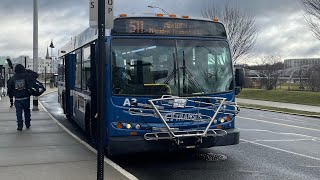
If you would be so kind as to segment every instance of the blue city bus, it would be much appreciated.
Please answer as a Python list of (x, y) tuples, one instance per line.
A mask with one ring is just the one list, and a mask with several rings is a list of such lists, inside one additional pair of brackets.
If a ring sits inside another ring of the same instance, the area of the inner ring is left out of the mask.
[[(239, 143), (239, 131), (235, 126), (235, 117), (238, 111), (235, 101), (235, 96), (240, 90), (243, 80), (241, 71), (236, 71), (233, 67), (227, 36), (224, 25), (217, 20), (199, 19), (194, 19), (184, 16), (180, 18), (175, 15), (137, 16), (128, 17), (125, 13), (114, 19), (114, 29), (107, 29), (105, 39), (107, 51), (107, 57), (105, 61), (105, 72), (106, 95), (104, 98), (106, 115), (105, 119), (105, 148), (109, 155), (150, 151), (160, 151), (233, 145)], [(97, 121), (95, 117), (97, 110), (97, 99), (96, 84), (101, 79), (96, 79), (96, 73), (97, 29), (88, 28), (81, 34), (72, 38), (70, 42), (59, 50), (60, 58), (63, 63), (59, 66), (58, 85), (58, 99), (67, 117), (73, 119), (84, 131), (93, 144), (97, 141)]]

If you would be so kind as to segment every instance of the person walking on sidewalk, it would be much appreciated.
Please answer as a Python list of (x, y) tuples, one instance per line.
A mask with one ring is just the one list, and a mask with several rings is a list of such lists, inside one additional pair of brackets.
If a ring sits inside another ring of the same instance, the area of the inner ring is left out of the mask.
[(4, 78), (0, 73), (0, 101), (1, 99), (4, 95), (4, 90), (5, 85), (4, 81), (5, 83)]
[(31, 82), (31, 76), (30, 74), (26, 72), (26, 70), (23, 65), (19, 64), (17, 64), (15, 68), (15, 73), (9, 80), (8, 87), (8, 91), (9, 97), (15, 97), (15, 102), (16, 112), (18, 131), (22, 131), (23, 125), (22, 113), (24, 112), (25, 121), (25, 125), (27, 129), (31, 126), (31, 122), (30, 101), (30, 96), (29, 92), (27, 88), (27, 84)]
[(10, 108), (12, 108), (14, 104), (13, 103), (13, 92), (11, 93), (9, 93), (9, 88), (8, 87), (10, 78), (7, 82), (7, 95), (9, 96), (10, 100)]

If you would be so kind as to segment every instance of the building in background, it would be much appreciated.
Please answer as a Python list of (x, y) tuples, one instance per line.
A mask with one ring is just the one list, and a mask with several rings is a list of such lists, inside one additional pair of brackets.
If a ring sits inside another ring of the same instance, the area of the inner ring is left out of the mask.
[(284, 62), (285, 69), (294, 68), (296, 68), (307, 65), (311, 65), (319, 63), (320, 65), (320, 58), (301, 58), (299, 59), (285, 59)]
[[(0, 81), (2, 81), (2, 82), (5, 86), (6, 87), (7, 87), (6, 83), (9, 78), (13, 75), (13, 72), (11, 68), (11, 63), (9, 63), (7, 59), (9, 58), (6, 57), (0, 57)], [(11, 62), (10, 59), (9, 61)]]
[[(47, 48), (47, 52), (45, 58), (43, 59), (39, 57), (38, 66), (38, 73), (40, 74), (44, 74), (46, 70), (47, 75), (48, 74), (57, 74), (57, 71), (59, 62), (55, 60), (55, 57), (53, 57), (54, 59), (52, 62), (50, 55), (49, 57), (49, 52)], [(32, 58), (28, 56), (19, 56), (19, 57), (11, 59), (14, 67), (17, 64), (21, 64), (27, 68), (25, 69), (29, 69), (32, 70), (33, 68), (33, 58)], [(52, 67), (52, 63), (53, 61), (53, 65)]]
[(11, 60), (13, 64), (14, 67), (17, 64), (23, 64), (21, 65), (25, 66), (26, 69), (31, 69), (32, 71), (33, 67), (33, 59), (28, 56), (19, 56), (19, 57), (11, 59)]

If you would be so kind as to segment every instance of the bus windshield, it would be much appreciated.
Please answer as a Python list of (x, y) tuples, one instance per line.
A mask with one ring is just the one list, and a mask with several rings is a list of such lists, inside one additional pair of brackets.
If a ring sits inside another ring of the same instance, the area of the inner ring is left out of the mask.
[(112, 39), (112, 92), (116, 95), (165, 95), (184, 96), (202, 94), (210, 94), (232, 90), (233, 86), (233, 78), (231, 58), (228, 44), (226, 41), (210, 40), (198, 40), (196, 39), (188, 40), (150, 39)]

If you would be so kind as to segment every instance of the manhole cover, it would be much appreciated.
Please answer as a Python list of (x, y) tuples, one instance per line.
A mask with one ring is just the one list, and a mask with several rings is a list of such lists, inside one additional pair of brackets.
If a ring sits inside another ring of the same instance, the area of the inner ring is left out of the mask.
[(194, 157), (199, 160), (212, 161), (223, 161), (227, 159), (227, 156), (222, 154), (206, 153), (199, 153), (194, 156)]

